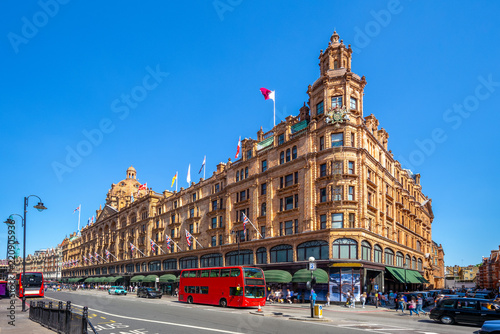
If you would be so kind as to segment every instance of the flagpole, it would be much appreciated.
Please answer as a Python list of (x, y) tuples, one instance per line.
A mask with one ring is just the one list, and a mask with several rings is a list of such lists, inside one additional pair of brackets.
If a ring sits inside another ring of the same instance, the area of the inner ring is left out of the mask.
[(274, 95), (273, 104), (273, 112), (274, 126), (276, 125), (275, 122), (275, 97)]
[(206, 163), (206, 156), (204, 156), (204, 177), (203, 177), (205, 180)]
[(80, 226), (79, 228), (80, 224), (80, 220), (81, 208), (81, 203), (79, 206), (79, 211), (78, 226), (78, 232), (79, 236), (81, 234), (80, 231)]
[(178, 170), (176, 173), (176, 181), (175, 179), (176, 185), (176, 193), (178, 190)]

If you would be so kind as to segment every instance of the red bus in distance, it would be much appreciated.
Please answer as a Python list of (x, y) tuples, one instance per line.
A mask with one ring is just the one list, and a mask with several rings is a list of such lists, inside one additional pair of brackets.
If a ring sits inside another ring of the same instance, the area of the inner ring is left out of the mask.
[(261, 306), (265, 305), (265, 290), (266, 288), (264, 275), (262, 269), (253, 267), (235, 266), (229, 267), (220, 267), (196, 269), (186, 269), (182, 271), (180, 275), (179, 292), (179, 301), (183, 302), (216, 305), (223, 307), (244, 307)]
[(24, 273), (20, 273), (16, 275), (16, 294), (20, 299), (24, 296), (29, 297), (44, 297), (44, 285), (43, 276), (42, 272), (25, 272), (25, 285), (24, 287), (22, 278)]

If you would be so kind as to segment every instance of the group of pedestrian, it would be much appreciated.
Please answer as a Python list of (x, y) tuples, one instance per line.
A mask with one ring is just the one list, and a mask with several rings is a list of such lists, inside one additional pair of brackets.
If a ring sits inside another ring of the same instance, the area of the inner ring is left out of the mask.
[(400, 294), (397, 298), (397, 302), (396, 311), (397, 313), (400, 309), (403, 315), (404, 313), (405, 315), (405, 309), (408, 309), (411, 317), (412, 316), (414, 312), (418, 317), (422, 312), (425, 316), (428, 313), (423, 310), (423, 298), (421, 294), (418, 294), (417, 297), (413, 296), (412, 295), (409, 301), (407, 297), (407, 296), (403, 294)]

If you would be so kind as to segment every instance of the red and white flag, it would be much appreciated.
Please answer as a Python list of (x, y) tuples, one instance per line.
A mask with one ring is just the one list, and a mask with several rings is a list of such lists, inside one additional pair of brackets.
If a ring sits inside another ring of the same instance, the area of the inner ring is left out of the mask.
[(261, 93), (262, 93), (265, 98), (265, 100), (271, 99), (271, 100), (275, 101), (275, 91), (272, 91), (265, 88), (260, 88)]
[(239, 137), (239, 140), (237, 146), (237, 151), (235, 157), (236, 160), (239, 156), (241, 145), (241, 137)]
[(80, 211), (80, 206), (79, 206), (74, 210), (73, 214), (74, 213), (78, 211)]
[(192, 236), (186, 229), (186, 239), (189, 247), (190, 245), (191, 247), (192, 242), (191, 240)]
[(243, 228), (245, 237), (246, 239), (246, 232), (247, 234), (246, 226), (249, 221), (248, 217), (243, 213)]
[(171, 250), (170, 249), (171, 247), (170, 243), (172, 240), (167, 234), (166, 237), (166, 245), (167, 249)]
[(150, 238), (151, 248), (152, 252), (155, 252), (155, 242), (151, 239)]
[(146, 183), (139, 186), (138, 191), (145, 190), (147, 190), (147, 181)]

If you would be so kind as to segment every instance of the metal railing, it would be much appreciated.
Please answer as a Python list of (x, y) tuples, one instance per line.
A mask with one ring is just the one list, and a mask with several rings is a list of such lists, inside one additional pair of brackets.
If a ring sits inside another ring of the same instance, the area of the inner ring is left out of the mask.
[(29, 316), (30, 320), (37, 322), (43, 326), (55, 331), (58, 333), (71, 334), (88, 334), (88, 326), (90, 326), (91, 331), (96, 334), (98, 333), (88, 319), (88, 308), (84, 306), (82, 314), (72, 312), (71, 307), (71, 301), (66, 302), (66, 307), (63, 306), (63, 302), (59, 302), (56, 308), (53, 307), (53, 303), (49, 302), (47, 308), (44, 301), (31, 301), (30, 303)]

